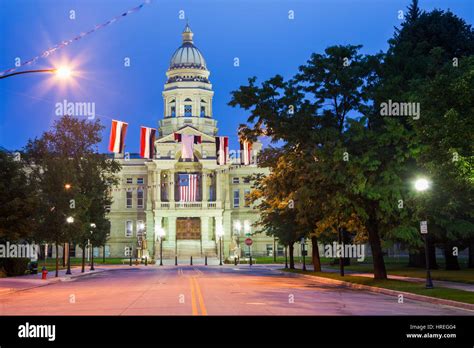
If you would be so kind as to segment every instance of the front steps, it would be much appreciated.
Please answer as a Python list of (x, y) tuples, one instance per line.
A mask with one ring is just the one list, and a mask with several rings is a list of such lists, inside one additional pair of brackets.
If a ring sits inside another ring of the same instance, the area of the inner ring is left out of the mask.
[[(208, 259), (217, 257), (217, 248), (215, 242), (203, 242), (201, 246), (201, 240), (177, 240), (177, 247), (174, 242), (163, 243), (163, 259), (174, 259), (176, 255), (178, 259), (189, 260), (191, 256), (194, 258), (202, 258), (204, 261), (204, 257), (207, 255)], [(155, 250), (155, 259), (159, 259), (159, 243)]]

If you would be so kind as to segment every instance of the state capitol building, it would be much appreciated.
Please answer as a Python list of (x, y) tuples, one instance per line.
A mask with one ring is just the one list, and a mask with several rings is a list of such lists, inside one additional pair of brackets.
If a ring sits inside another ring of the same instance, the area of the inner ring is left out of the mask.
[[(236, 165), (235, 160), (219, 165), (217, 158), (216, 142), (219, 138), (217, 120), (213, 118), (213, 90), (209, 78), (210, 73), (202, 54), (194, 44), (193, 33), (187, 24), (182, 34), (182, 44), (173, 54), (166, 74), (167, 78), (163, 91), (164, 107), (164, 117), (159, 120), (152, 159), (115, 154), (115, 159), (121, 162), (120, 185), (112, 191), (113, 202), (110, 208), (111, 233), (105, 248), (106, 257), (125, 257), (131, 254), (135, 257), (159, 258), (161, 236), (163, 258), (214, 257), (219, 256), (219, 241), (222, 237), (223, 259), (248, 256), (248, 248), (243, 242), (256, 228), (250, 225), (258, 219), (258, 211), (252, 208), (245, 198), (252, 186), (247, 177), (256, 173), (267, 173), (268, 169), (256, 167), (257, 154), (263, 148), (260, 142), (253, 143), (248, 165)], [(263, 234), (253, 235), (252, 255), (274, 255), (274, 239)], [(183, 156), (183, 143), (176, 140), (192, 136), (200, 141), (193, 144), (191, 155)], [(277, 247), (281, 253), (282, 247)]]

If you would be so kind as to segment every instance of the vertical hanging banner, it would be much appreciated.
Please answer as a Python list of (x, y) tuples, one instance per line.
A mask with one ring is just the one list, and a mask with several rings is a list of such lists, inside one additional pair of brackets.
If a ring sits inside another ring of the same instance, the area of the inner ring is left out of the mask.
[(174, 137), (175, 141), (181, 142), (182, 145), (181, 150), (181, 158), (186, 159), (194, 159), (193, 146), (194, 144), (198, 144), (202, 143), (202, 137), (193, 135), (185, 134), (174, 133)]
[(112, 124), (110, 136), (109, 147), (109, 151), (115, 153), (122, 153), (124, 149), (126, 132), (128, 125), (128, 123), (116, 120), (112, 120)]
[(144, 127), (142, 126), (140, 130), (140, 155), (142, 158), (153, 159), (154, 155), (154, 145), (156, 133), (156, 129), (152, 128)]
[(220, 137), (215, 137), (216, 151), (216, 160), (218, 165), (223, 165), (227, 164), (228, 160), (228, 137), (224, 136), (218, 136)]
[(249, 165), (251, 164), (252, 156), (252, 143), (245, 140), (240, 142), (240, 149), (241, 151), (240, 156), (241, 160), (241, 164), (245, 165)]

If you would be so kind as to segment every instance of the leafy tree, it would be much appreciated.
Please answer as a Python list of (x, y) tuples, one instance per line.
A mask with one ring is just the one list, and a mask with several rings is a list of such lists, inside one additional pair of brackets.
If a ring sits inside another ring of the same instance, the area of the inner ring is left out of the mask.
[[(413, 158), (417, 162), (411, 164), (413, 171), (431, 176), (437, 192), (444, 192), (445, 198), (432, 196), (431, 205), (443, 210), (443, 203), (455, 199), (457, 188), (447, 183), (459, 182), (453, 178), (459, 175), (452, 170), (444, 171), (444, 179), (436, 175), (432, 169), (441, 169), (454, 149), (440, 148), (433, 145), (444, 137), (443, 144), (450, 138), (466, 139), (461, 134), (470, 129), (465, 127), (453, 127), (447, 132), (448, 117), (438, 110), (448, 111), (452, 95), (444, 93), (439, 74), (443, 75), (443, 83), (450, 84), (449, 78), (454, 76), (454, 70), (449, 76), (445, 74), (466, 57), (474, 55), (474, 32), (470, 25), (449, 11), (436, 10), (429, 12), (423, 12), (419, 10), (417, 1), (413, 1), (406, 20), (389, 41), (389, 48), (380, 71), (380, 79), (373, 98), (376, 105), (388, 100), (407, 102), (420, 102), (422, 114), (420, 120), (401, 119), (400, 122), (406, 126), (407, 130), (414, 131), (411, 135)], [(449, 233), (443, 226), (447, 226), (446, 222), (430, 229), (430, 266), (436, 268), (435, 242), (442, 246), (458, 242), (460, 237), (459, 233)], [(416, 250), (418, 255), (410, 253), (410, 265), (424, 266), (424, 250), (420, 246), (419, 237), (415, 239), (409, 238), (405, 241), (408, 248), (412, 251)], [(434, 210), (428, 215), (442, 217)], [(464, 101), (472, 100), (464, 91)], [(413, 201), (412, 209), (416, 210), (417, 201)], [(464, 113), (464, 120), (469, 120), (468, 113)], [(465, 217), (459, 216), (462, 221), (466, 221)], [(440, 128), (446, 129), (436, 134)], [(434, 88), (438, 90), (434, 95)], [(450, 219), (455, 217), (451, 214)]]
[(5, 241), (18, 241), (30, 238), (37, 222), (35, 216), (38, 203), (33, 184), (30, 179), (23, 160), (20, 153), (10, 153), (0, 148), (0, 240)]
[[(96, 227), (93, 237), (96, 247), (102, 244), (110, 226), (106, 221), (105, 206), (110, 204), (110, 199), (108, 193), (110, 186), (116, 184), (115, 174), (121, 169), (118, 162), (108, 159), (103, 155), (97, 153), (97, 145), (101, 140), (100, 133), (103, 128), (98, 119), (93, 122), (81, 120), (66, 115), (54, 123), (52, 130), (44, 133), (41, 138), (30, 141), (27, 146), (27, 154), (40, 190), (41, 203), (40, 226), (38, 235), (42, 240), (56, 243), (56, 275), (58, 267), (58, 243), (78, 243), (84, 249), (85, 241), (90, 238), (91, 223), (95, 223)], [(71, 215), (74, 219), (73, 223), (66, 224), (65, 219)]]

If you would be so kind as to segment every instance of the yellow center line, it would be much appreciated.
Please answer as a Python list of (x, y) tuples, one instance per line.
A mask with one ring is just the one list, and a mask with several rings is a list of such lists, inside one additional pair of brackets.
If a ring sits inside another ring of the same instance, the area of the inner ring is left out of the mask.
[(197, 280), (193, 276), (193, 280), (194, 280), (197, 292), (199, 303), (202, 315), (207, 315), (207, 311), (205, 306), (204, 301), (199, 284)]
[(192, 310), (192, 314), (194, 315), (198, 315), (197, 305), (196, 304), (195, 291), (193, 282), (193, 278), (190, 277), (189, 279), (191, 288), (191, 296)]

